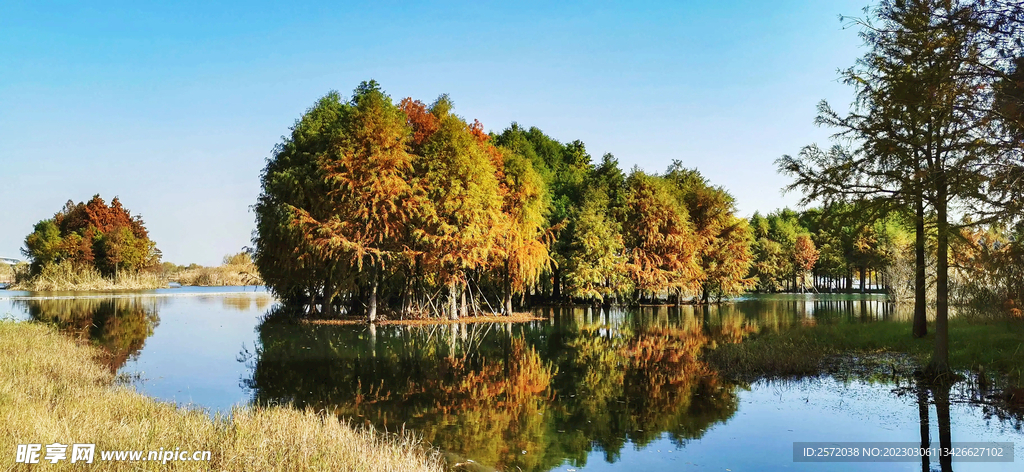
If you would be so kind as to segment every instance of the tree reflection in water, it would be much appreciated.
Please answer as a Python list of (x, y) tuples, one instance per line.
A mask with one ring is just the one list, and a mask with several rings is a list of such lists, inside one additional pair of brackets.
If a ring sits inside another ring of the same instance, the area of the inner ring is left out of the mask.
[(158, 298), (127, 297), (121, 298), (36, 299), (26, 300), (15, 300), (33, 319), (55, 325), (61, 332), (82, 339), (86, 339), (101, 347), (107, 355), (101, 361), (114, 373), (130, 359), (135, 357), (142, 349), (147, 338), (152, 335), (159, 322), (158, 309), (162, 300)]
[(700, 359), (700, 352), (720, 330), (734, 336), (733, 328), (708, 329), (693, 311), (661, 309), (660, 313), (625, 317), (603, 311), (557, 309), (550, 320), (518, 325), (444, 325), (420, 328), (390, 327), (313, 326), (275, 321), (273, 314), (259, 327), (260, 345), (246, 382), (258, 404), (288, 403), (316, 408), (392, 430), (404, 427), (415, 429), (426, 441), (456, 455), (505, 470), (548, 470), (568, 460), (576, 466), (584, 466), (592, 449), (602, 450), (607, 460), (615, 462), (628, 441), (640, 447), (664, 436), (681, 446), (691, 439), (700, 438), (710, 427), (731, 417), (738, 407), (734, 386), (720, 380)]

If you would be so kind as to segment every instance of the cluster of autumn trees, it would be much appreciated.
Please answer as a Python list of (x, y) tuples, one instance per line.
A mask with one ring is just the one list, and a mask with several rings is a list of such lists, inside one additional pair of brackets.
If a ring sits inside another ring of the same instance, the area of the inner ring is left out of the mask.
[(499, 134), (485, 133), (480, 122), (469, 123), (454, 113), (447, 95), (430, 104), (408, 98), (396, 104), (373, 81), (360, 84), (349, 101), (333, 92), (322, 98), (297, 121), (289, 135), (275, 150), (262, 175), (262, 192), (256, 205), (257, 224), (254, 259), (266, 284), (283, 300), (331, 315), (341, 310), (375, 319), (381, 309), (400, 314), (422, 312), (456, 317), (479, 311), (512, 312), (514, 298), (529, 304), (530, 299), (603, 301), (695, 296), (705, 299), (739, 291), (752, 285), (749, 274), (751, 233), (745, 220), (735, 217), (733, 197), (698, 174), (675, 163), (661, 176), (634, 170), (625, 176), (611, 154), (594, 163), (582, 142), (560, 143), (535, 128), (526, 129), (514, 124)]
[(116, 197), (108, 205), (98, 194), (86, 203), (69, 201), (53, 217), (36, 223), (32, 232), (25, 239), (24, 255), (31, 259), (31, 274), (39, 274), (47, 265), (66, 264), (75, 270), (89, 270), (94, 269), (107, 276), (114, 276), (120, 271), (138, 271), (156, 266), (159, 262), (161, 255), (154, 242), (150, 239), (141, 216), (131, 214)]
[(822, 101), (816, 123), (835, 129), (835, 145), (827, 149), (807, 145), (797, 156), (785, 156), (778, 161), (780, 170), (796, 179), (790, 188), (804, 190), (806, 201), (841, 202), (856, 201), (880, 212), (895, 211), (911, 215), (914, 239), (915, 336), (926, 335), (928, 235), (934, 233), (936, 332), (935, 352), (928, 370), (939, 375), (948, 372), (948, 318), (951, 288), (951, 244), (966, 229), (996, 223), (1011, 225), (1019, 220), (1024, 199), (1024, 72), (1024, 28), (1024, 3), (1011, 0), (883, 0), (862, 19), (854, 19), (869, 50), (854, 66), (842, 72), (843, 79), (857, 90), (851, 112), (843, 114)]

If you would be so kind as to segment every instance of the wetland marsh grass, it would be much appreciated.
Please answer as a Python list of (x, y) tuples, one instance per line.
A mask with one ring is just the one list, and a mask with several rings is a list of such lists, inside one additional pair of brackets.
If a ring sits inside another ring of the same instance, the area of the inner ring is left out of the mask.
[(10, 288), (15, 290), (36, 291), (94, 291), (117, 290), (142, 290), (168, 287), (167, 282), (158, 275), (150, 272), (140, 271), (121, 271), (114, 277), (106, 277), (94, 268), (88, 267), (84, 268), (76, 267), (69, 262), (45, 265), (38, 274), (30, 277), (27, 273), (19, 274), (16, 281)]
[[(739, 343), (721, 344), (704, 355), (723, 374), (739, 379), (799, 377), (824, 373), (844, 359), (855, 358), (877, 359), (892, 355), (905, 356), (918, 366), (926, 365), (932, 353), (934, 344), (934, 327), (929, 325), (929, 335), (920, 339), (912, 337), (911, 322), (881, 321), (880, 322), (819, 324), (759, 333)], [(1010, 318), (977, 316), (962, 316), (949, 320), (950, 364), (954, 370), (981, 372), (1003, 377), (1010, 387), (1024, 385), (1024, 322)]]
[[(276, 471), (323, 470), (342, 471), (442, 471), (444, 466), (439, 453), (426, 447), (410, 434), (397, 435), (353, 427), (331, 416), (308, 410), (302, 411), (284, 407), (236, 407), (231, 414), (211, 417), (204, 411), (157, 401), (116, 383), (112, 374), (95, 361), (98, 349), (62, 335), (42, 323), (0, 321), (0, 418), (4, 419), (0, 432), (0, 450), (8, 452), (3, 460), (5, 470), (27, 470), (33, 466), (13, 463), (17, 444), (90, 443), (97, 445), (93, 464), (71, 464), (68, 459), (46, 468), (62, 470), (247, 470)], [(160, 450), (212, 451), (211, 462), (100, 462), (100, 450)]]

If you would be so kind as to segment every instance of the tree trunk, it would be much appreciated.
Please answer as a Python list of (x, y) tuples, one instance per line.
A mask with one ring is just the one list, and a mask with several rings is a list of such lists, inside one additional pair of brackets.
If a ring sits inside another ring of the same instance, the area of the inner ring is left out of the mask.
[[(920, 449), (925, 450), (930, 449), (930, 432), (929, 415), (928, 392), (925, 386), (919, 382), (916, 386), (918, 402), (921, 441)], [(929, 454), (921, 454), (922, 460), (922, 472), (930, 472), (929, 458)]]
[(378, 262), (371, 262), (369, 296), (367, 311), (367, 319), (370, 323), (374, 323), (377, 319), (377, 303), (378, 281)]
[(321, 309), (323, 316), (329, 318), (334, 316), (333, 305), (332, 301), (333, 289), (331, 283), (326, 283), (323, 289), (323, 297)]
[(915, 196), (915, 294), (913, 328), (913, 336), (919, 338), (925, 337), (927, 333), (926, 304), (926, 263), (925, 259), (926, 237), (924, 226), (924, 216), (923, 199), (919, 189)]
[(460, 297), (461, 301), (460, 308), (460, 317), (464, 317), (468, 316), (467, 296), (467, 292), (468, 282), (460, 286)]
[(458, 314), (457, 299), (457, 282), (453, 281), (449, 283), (448, 292), (449, 290), (449, 316), (451, 320), (458, 320), (459, 318)]
[(503, 287), (502, 310), (504, 315), (508, 316), (512, 316), (512, 295), (511, 284), (510, 265), (508, 261), (505, 262), (505, 273), (503, 279)]
[(561, 288), (560, 279), (561, 271), (556, 268), (553, 274), (553, 298), (557, 301), (561, 301)]
[(947, 188), (944, 174), (939, 174), (936, 184), (937, 188), (935, 205), (938, 230), (937, 239), (937, 264), (936, 275), (937, 289), (935, 329), (936, 333), (933, 356), (927, 370), (937, 379), (950, 374), (948, 348), (948, 244), (949, 230), (947, 206)]
[(406, 271), (406, 276), (403, 282), (401, 296), (400, 314), (403, 318), (411, 312), (412, 287), (413, 285), (413, 270)]

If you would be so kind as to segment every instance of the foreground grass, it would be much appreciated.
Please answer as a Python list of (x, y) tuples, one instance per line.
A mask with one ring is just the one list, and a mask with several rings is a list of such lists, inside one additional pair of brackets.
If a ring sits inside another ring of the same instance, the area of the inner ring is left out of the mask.
[[(424, 448), (410, 436), (385, 435), (366, 429), (355, 429), (331, 416), (285, 408), (236, 408), (230, 417), (211, 418), (203, 412), (156, 401), (123, 387), (112, 386), (113, 376), (93, 360), (99, 351), (61, 335), (46, 325), (24, 322), (0, 321), (0, 447), (4, 453), (0, 462), (5, 470), (29, 469), (32, 465), (14, 464), (17, 444), (96, 443), (96, 455), (93, 464), (71, 464), (67, 459), (47, 468), (103, 470), (242, 470), (277, 471), (318, 470), (347, 471), (441, 471), (442, 463), (438, 453)], [(211, 462), (104, 462), (98, 459), (100, 450), (156, 450), (161, 449), (212, 450)]]
[[(923, 366), (928, 363), (934, 347), (934, 326), (929, 326), (929, 336), (919, 339), (913, 338), (911, 324), (907, 322), (886, 321), (871, 323), (850, 323), (822, 324), (758, 334), (740, 343), (721, 345), (707, 353), (707, 359), (721, 371), (733, 377), (747, 380), (757, 378), (815, 375), (827, 369), (827, 364), (837, 358), (862, 355), (878, 358), (880, 354), (897, 354), (909, 356), (916, 365)], [(1024, 385), (1024, 323), (1018, 320), (1005, 320), (970, 318), (950, 319), (949, 326), (950, 348), (950, 364), (953, 369), (995, 374), (1018, 386)]]
[(137, 290), (161, 288), (167, 287), (167, 282), (155, 274), (147, 272), (134, 272), (122, 271), (112, 278), (103, 276), (94, 268), (76, 268), (67, 263), (45, 265), (40, 273), (26, 280), (17, 282), (9, 288), (16, 290), (37, 291), (93, 291), (116, 290)]

